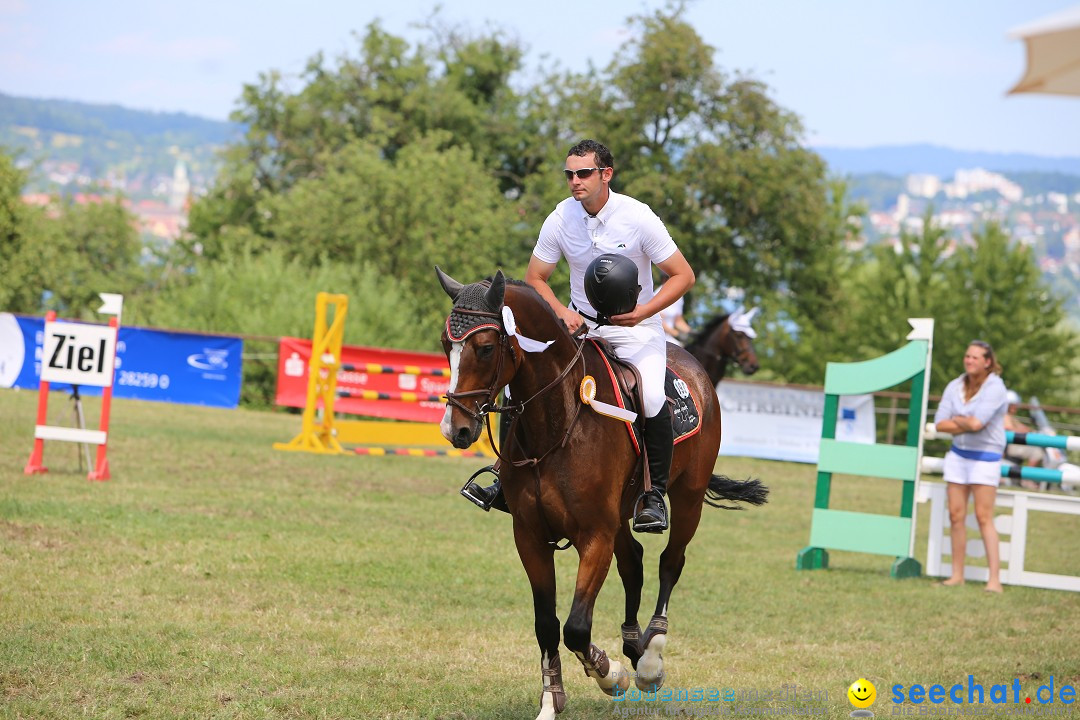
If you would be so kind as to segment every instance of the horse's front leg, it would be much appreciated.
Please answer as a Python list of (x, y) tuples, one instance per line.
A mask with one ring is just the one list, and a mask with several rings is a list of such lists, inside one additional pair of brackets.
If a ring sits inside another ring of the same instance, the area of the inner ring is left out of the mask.
[(623, 640), (623, 655), (628, 658), (635, 669), (643, 651), (641, 644), (641, 631), (638, 621), (638, 615), (644, 578), (642, 561), (643, 555), (643, 547), (632, 535), (628, 521), (624, 521), (616, 536), (614, 548), (618, 571), (624, 587), (625, 605), (624, 621), (621, 629)]
[(556, 578), (552, 548), (536, 538), (529, 528), (525, 527), (515, 518), (514, 528), (515, 540), (519, 555), (530, 582), (533, 597), (536, 637), (541, 653), (542, 689), (540, 700), (540, 712), (535, 720), (551, 720), (566, 706), (566, 696), (563, 688), (559, 652), (559, 620), (556, 614)]
[(666, 646), (668, 629), (668, 606), (671, 594), (681, 575), (685, 562), (685, 551), (699, 524), (702, 506), (701, 494), (697, 494), (685, 484), (674, 484), (669, 494), (671, 509), (671, 527), (669, 531), (667, 546), (661, 555), (659, 565), (659, 592), (654, 615), (644, 632), (642, 639), (643, 653), (636, 666), (635, 684), (643, 691), (655, 691), (663, 686), (665, 677), (664, 671), (663, 652)]
[(609, 570), (613, 549), (613, 540), (594, 537), (579, 544), (579, 565), (573, 605), (564, 627), (564, 642), (583, 664), (586, 674), (596, 680), (600, 688), (609, 696), (628, 690), (630, 679), (620, 662), (609, 659), (605, 652), (591, 642), (592, 613), (596, 598)]

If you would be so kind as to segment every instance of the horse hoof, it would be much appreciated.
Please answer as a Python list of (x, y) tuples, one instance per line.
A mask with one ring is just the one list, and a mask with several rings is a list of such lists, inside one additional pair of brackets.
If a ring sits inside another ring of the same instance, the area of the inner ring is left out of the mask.
[(665, 675), (662, 670), (659, 675), (650, 682), (646, 682), (638, 675), (635, 679), (635, 683), (638, 689), (644, 693), (654, 693), (658, 691), (663, 687), (665, 680)]
[(549, 691), (544, 691), (541, 696), (541, 708), (536, 720), (553, 720), (557, 714), (562, 712), (566, 704), (566, 697), (564, 693), (553, 693)]
[(610, 668), (609, 673), (603, 681), (597, 680), (600, 687), (606, 695), (614, 697), (624, 695), (629, 688), (630, 684), (630, 673), (624, 670), (620, 662), (612, 660), (610, 663)]
[(649, 641), (642, 656), (638, 662), (635, 683), (639, 690), (646, 692), (655, 692), (663, 686), (664, 676), (662, 652), (666, 645), (667, 634), (655, 634)]

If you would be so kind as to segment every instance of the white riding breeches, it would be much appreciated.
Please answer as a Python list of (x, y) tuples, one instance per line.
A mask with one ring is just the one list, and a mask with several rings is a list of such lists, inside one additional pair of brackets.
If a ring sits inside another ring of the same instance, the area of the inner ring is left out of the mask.
[(619, 358), (635, 366), (641, 375), (645, 417), (650, 418), (661, 412), (666, 401), (664, 387), (666, 373), (667, 339), (659, 319), (655, 316), (633, 327), (626, 327), (609, 325), (594, 327), (592, 323), (587, 323), (590, 327), (589, 335), (602, 337), (612, 345)]

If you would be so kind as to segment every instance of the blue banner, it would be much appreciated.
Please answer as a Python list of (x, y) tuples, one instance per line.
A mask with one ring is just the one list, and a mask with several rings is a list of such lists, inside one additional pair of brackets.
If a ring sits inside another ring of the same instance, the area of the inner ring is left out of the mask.
[[(231, 408), (238, 407), (241, 385), (243, 340), (237, 337), (209, 335), (121, 326), (117, 344), (117, 359), (113, 385), (113, 397)], [(44, 319), (0, 313), (0, 387), (38, 389), (44, 336)], [(80, 386), (80, 394), (101, 395), (101, 388)], [(53, 382), (49, 389), (68, 390), (70, 386)]]

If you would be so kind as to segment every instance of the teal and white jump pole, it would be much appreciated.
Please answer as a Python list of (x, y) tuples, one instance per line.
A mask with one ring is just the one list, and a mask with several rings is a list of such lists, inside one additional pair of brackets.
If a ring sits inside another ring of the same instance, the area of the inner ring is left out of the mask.
[[(1052, 483), (1080, 483), (1080, 469), (1069, 467), (1058, 469), (1036, 467), (1018, 466), (1002, 463), (1000, 471), (1001, 477)], [(1012, 431), (1006, 431), (1006, 444), (1013, 444), (1047, 448), (1055, 448), (1068, 451), (1080, 451), (1080, 437), (1051, 435), (1036, 433), (1016, 433)], [(933, 474), (943, 474), (944, 458), (922, 457), (922, 471)], [(935, 424), (927, 423), (925, 433), (926, 439), (952, 439), (950, 434), (937, 432)]]

